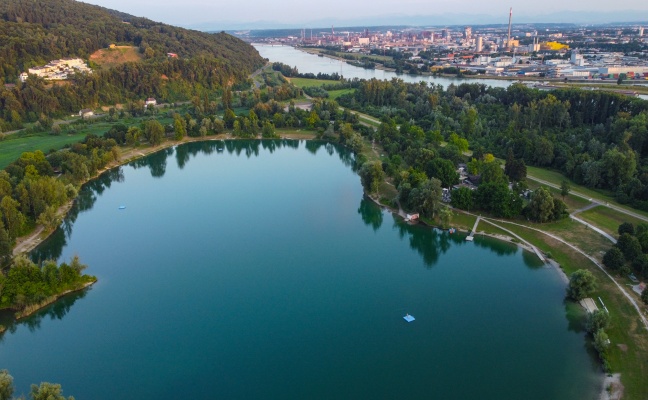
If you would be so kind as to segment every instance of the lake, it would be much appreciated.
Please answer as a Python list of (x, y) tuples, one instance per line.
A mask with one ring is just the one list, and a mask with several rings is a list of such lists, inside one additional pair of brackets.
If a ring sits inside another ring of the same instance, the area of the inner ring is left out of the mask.
[[(352, 154), (334, 145), (311, 141), (277, 140), (273, 141), (209, 141), (172, 147), (108, 172), (84, 187), (72, 212), (57, 231), (32, 254), (33, 258), (68, 260), (77, 253), (99, 281), (87, 291), (72, 295), (20, 323), (10, 324), (0, 343), (0, 368), (7, 368), (15, 379), (17, 394), (29, 392), (29, 384), (44, 381), (61, 383), (65, 393), (79, 399), (326, 399), (365, 398), (514, 399), (596, 399), (600, 385), (599, 366), (586, 341), (581, 307), (564, 301), (566, 285), (556, 270), (542, 265), (535, 255), (495, 239), (477, 236), (474, 243), (464, 241), (464, 236), (406, 224), (364, 197)], [(417, 319), (409, 324), (402, 318), (408, 313)]]
[(432, 84), (442, 85), (445, 89), (450, 84), (458, 85), (462, 83), (481, 83), (489, 86), (506, 88), (516, 81), (476, 78), (455, 78), (411, 75), (407, 74), (398, 74), (394, 72), (377, 69), (366, 69), (350, 65), (343, 61), (333, 59), (326, 57), (321, 57), (301, 51), (289, 46), (253, 44), (262, 57), (267, 58), (273, 62), (282, 62), (292, 67), (296, 66), (300, 73), (337, 73), (348, 79), (358, 78), (363, 79), (388, 79), (397, 78), (409, 83), (418, 83), (422, 81)]

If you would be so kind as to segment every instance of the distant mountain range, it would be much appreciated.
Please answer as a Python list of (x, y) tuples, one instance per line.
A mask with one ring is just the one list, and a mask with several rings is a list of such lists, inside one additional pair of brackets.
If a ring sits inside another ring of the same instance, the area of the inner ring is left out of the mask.
[[(274, 21), (235, 22), (231, 21), (217, 21), (203, 23), (187, 26), (191, 28), (206, 31), (257, 29), (275, 29), (341, 26), (392, 26), (396, 25), (437, 27), (459, 25), (475, 25), (508, 24), (508, 13), (504, 12), (500, 15), (453, 13), (446, 13), (435, 15), (418, 15), (396, 14), (381, 16), (371, 16), (345, 19), (333, 18), (326, 18), (314, 20), (287, 23)], [(607, 24), (643, 23), (648, 25), (648, 11), (631, 10), (593, 11), (563, 11), (537, 15), (522, 14), (516, 15), (514, 8), (513, 24), (533, 23)]]

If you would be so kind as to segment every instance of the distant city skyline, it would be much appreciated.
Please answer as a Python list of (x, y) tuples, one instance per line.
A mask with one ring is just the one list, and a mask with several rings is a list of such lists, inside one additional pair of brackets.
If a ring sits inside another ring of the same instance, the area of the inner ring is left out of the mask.
[[(459, 2), (448, 2), (413, 0), (401, 0), (397, 2), (390, 0), (361, 0), (352, 2), (340, 0), (319, 1), (285, 0), (279, 3), (259, 0), (249, 0), (241, 2), (214, 2), (210, 0), (185, 0), (181, 2), (165, 0), (85, 0), (85, 2), (170, 24), (183, 26), (219, 29), (219, 25), (226, 29), (258, 26), (262, 28), (283, 27), (323, 26), (333, 23), (339, 23), (386, 24), (393, 20), (395, 25), (413, 21), (412, 25), (426, 24), (479, 24), (508, 23), (508, 9), (513, 6), (514, 22), (566, 22), (589, 23), (636, 21), (648, 21), (648, 3), (644, 0), (629, 0), (623, 3), (623, 9), (611, 8), (609, 1), (593, 0), (571, 4), (558, 0), (548, 0), (541, 2), (516, 2), (497, 0), (486, 2), (471, 0)], [(425, 16), (439, 18), (431, 18), (426, 22)], [(577, 21), (571, 16), (581, 16)]]

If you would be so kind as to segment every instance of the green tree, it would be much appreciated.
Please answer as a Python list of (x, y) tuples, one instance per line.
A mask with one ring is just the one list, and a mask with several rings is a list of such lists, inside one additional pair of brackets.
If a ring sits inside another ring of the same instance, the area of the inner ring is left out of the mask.
[(602, 359), (606, 359), (605, 358), (609, 344), (609, 340), (608, 336), (603, 329), (601, 329), (594, 333), (594, 346), (597, 351)]
[(553, 215), (554, 207), (554, 200), (550, 192), (543, 187), (539, 187), (534, 193), (528, 206), (529, 212), (529, 216), (532, 220), (543, 223), (551, 220)]
[(140, 138), (142, 135), (142, 130), (138, 127), (133, 126), (128, 128), (125, 139), (126, 143), (128, 146), (132, 146), (138, 143), (139, 143)]
[(616, 271), (620, 270), (625, 264), (625, 259), (623, 254), (621, 250), (617, 247), (611, 247), (605, 254), (603, 258), (603, 263), (607, 268), (611, 270)]
[(227, 129), (233, 129), (234, 127), (234, 123), (236, 120), (236, 116), (234, 112), (229, 108), (227, 108), (224, 113), (223, 120)]
[(623, 235), (625, 233), (632, 235), (635, 235), (635, 228), (633, 224), (628, 222), (625, 222), (618, 226), (618, 233), (619, 235)]
[(589, 314), (587, 325), (587, 331), (593, 334), (597, 332), (602, 329), (608, 329), (610, 322), (610, 317), (607, 311), (600, 309)]
[(439, 210), (441, 204), (442, 192), (441, 182), (437, 178), (432, 178), (422, 183), (419, 187), (412, 189), (409, 196), (409, 204), (414, 210), (418, 210), (425, 216), (429, 218), (433, 218)]
[(483, 183), (506, 182), (506, 179), (504, 177), (504, 172), (499, 162), (496, 161), (488, 163), (483, 163), (481, 167), (481, 182)]
[(268, 120), (264, 120), (262, 130), (262, 136), (265, 138), (274, 138), (278, 136), (275, 132), (275, 126)]
[(384, 179), (385, 175), (380, 161), (365, 162), (360, 169), (359, 174), (360, 175), (362, 184), (366, 191), (371, 194), (377, 192), (381, 183)]
[(616, 245), (623, 254), (626, 260), (633, 260), (639, 257), (642, 253), (641, 245), (636, 237), (631, 235), (627, 233), (623, 233), (619, 238)]
[(433, 177), (439, 179), (443, 187), (449, 187), (459, 182), (459, 175), (456, 171), (454, 164), (449, 160), (439, 158), (435, 158), (427, 163), (426, 173), (429, 177)]
[(563, 199), (568, 195), (571, 190), (571, 186), (568, 180), (562, 180), (561, 183), (561, 195)]
[(568, 290), (568, 296), (574, 300), (578, 301), (591, 295), (597, 287), (596, 279), (589, 270), (580, 269), (571, 274)]
[(458, 136), (456, 133), (452, 133), (449, 138), (448, 143), (457, 147), (460, 152), (463, 153), (467, 152), (469, 148), (469, 144), (467, 140)]
[(41, 225), (47, 230), (54, 230), (60, 224), (61, 220), (57, 214), (57, 207), (49, 206), (40, 214), (36, 222)]
[(164, 135), (164, 127), (156, 120), (147, 120), (144, 124), (144, 135), (151, 145), (156, 146), (162, 143)]
[(440, 222), (444, 228), (448, 227), (454, 215), (452, 211), (449, 207), (440, 207), (438, 214)]
[(185, 137), (187, 133), (186, 128), (186, 121), (178, 114), (177, 113), (174, 117), (174, 139), (177, 140), (181, 140)]
[(54, 384), (47, 382), (43, 382), (38, 386), (32, 383), (31, 387), (30, 396), (33, 400), (73, 400), (75, 399), (71, 396), (67, 398), (62, 394), (62, 389), (60, 384)]
[(14, 391), (13, 382), (13, 377), (9, 374), (7, 370), (0, 370), (0, 400), (11, 400)]
[(20, 203), (8, 196), (4, 196), (0, 202), (0, 211), (6, 229), (11, 238), (15, 238), (19, 236), (23, 229), (25, 222), (25, 216), (19, 211)]
[(452, 206), (460, 209), (469, 211), (473, 209), (474, 205), (474, 192), (470, 189), (466, 187), (460, 187), (452, 191), (451, 196), (451, 202)]
[(641, 298), (643, 302), (647, 305), (648, 305), (648, 287), (645, 287), (641, 294)]

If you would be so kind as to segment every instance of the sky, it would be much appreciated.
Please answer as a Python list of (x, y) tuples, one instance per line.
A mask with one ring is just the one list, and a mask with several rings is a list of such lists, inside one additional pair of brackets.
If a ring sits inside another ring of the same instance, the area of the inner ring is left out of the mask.
[[(442, 0), (313, 0), (309, 1), (301, 0), (227, 0), (85, 0), (86, 3), (94, 4), (173, 25), (192, 27), (213, 24), (216, 30), (220, 24), (227, 30), (237, 24), (244, 25), (254, 22), (263, 21), (295, 27), (302, 27), (314, 22), (326, 27), (331, 23), (347, 21), (368, 21), (372, 18), (379, 22), (394, 20), (396, 25), (409, 17), (438, 16), (442, 24), (457, 20), (456, 24), (467, 23), (474, 24), (483, 19), (484, 23), (507, 23), (509, 7), (513, 7), (514, 21), (527, 22), (568, 22), (573, 12), (583, 12), (595, 19), (605, 18), (606, 13), (616, 10), (615, 19), (648, 21), (648, 0), (625, 0), (620, 8), (607, 0), (585, 0), (575, 1), (553, 0), (513, 2), (509, 0)], [(618, 9), (632, 11), (622, 14)], [(465, 15), (465, 23), (459, 20)], [(430, 25), (436, 24), (431, 20)]]

